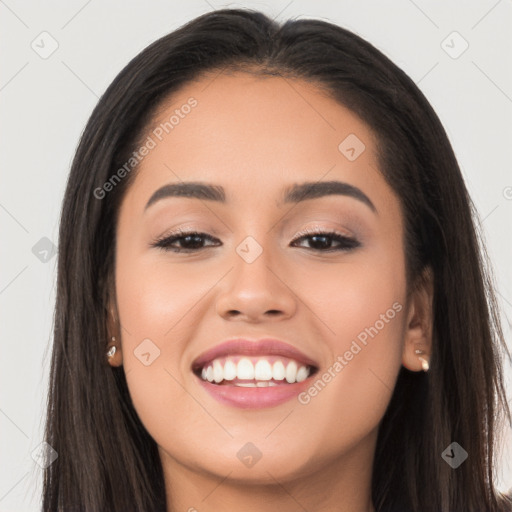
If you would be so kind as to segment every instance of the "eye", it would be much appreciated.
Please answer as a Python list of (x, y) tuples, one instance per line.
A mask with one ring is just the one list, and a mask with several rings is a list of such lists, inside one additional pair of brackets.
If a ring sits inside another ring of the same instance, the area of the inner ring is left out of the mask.
[[(351, 250), (360, 246), (360, 242), (353, 238), (334, 231), (306, 230), (298, 234), (301, 235), (306, 235), (295, 239), (292, 243), (302, 240), (309, 240), (309, 243), (314, 245), (311, 249), (322, 252), (335, 252)], [(338, 242), (338, 246), (332, 247), (332, 242)]]
[[(354, 238), (348, 237), (334, 231), (307, 230), (299, 233), (301, 236), (295, 239), (292, 244), (298, 241), (310, 239), (313, 245), (311, 249), (315, 251), (326, 252), (346, 251), (360, 246), (361, 244)], [(214, 242), (218, 240), (205, 233), (194, 231), (179, 231), (178, 234), (174, 233), (156, 240), (150, 246), (157, 247), (167, 251), (180, 252), (194, 252), (209, 247), (203, 245), (202, 242), (207, 241)], [(332, 241), (338, 243), (338, 247), (332, 247)]]
[[(201, 241), (203, 240), (215, 241), (216, 239), (204, 233), (193, 231), (188, 232), (184, 231), (179, 231), (179, 234), (172, 234), (156, 240), (150, 245), (174, 252), (192, 252), (206, 247), (201, 245)], [(176, 243), (180, 243), (180, 247), (176, 247)]]

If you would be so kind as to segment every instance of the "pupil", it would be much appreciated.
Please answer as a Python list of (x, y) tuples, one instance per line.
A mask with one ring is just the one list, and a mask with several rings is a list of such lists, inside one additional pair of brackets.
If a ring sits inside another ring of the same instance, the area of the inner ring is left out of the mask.
[(195, 244), (196, 245), (200, 245), (201, 239), (202, 238), (198, 235), (188, 235), (185, 237), (185, 241), (186, 245), (190, 245), (187, 242), (191, 240), (191, 239), (194, 240)]
[(323, 240), (324, 244), (322, 245), (330, 245), (324, 241), (330, 237), (326, 237), (325, 235), (314, 235), (313, 237), (313, 241), (314, 241), (319, 238)]

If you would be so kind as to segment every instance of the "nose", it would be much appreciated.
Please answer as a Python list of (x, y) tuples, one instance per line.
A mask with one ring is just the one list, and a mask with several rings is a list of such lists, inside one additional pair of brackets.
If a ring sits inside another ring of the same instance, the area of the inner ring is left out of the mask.
[(238, 320), (253, 323), (257, 323), (271, 319), (282, 320), (289, 318), (294, 315), (297, 307), (297, 297), (288, 281), (289, 277), (272, 259), (270, 250), (263, 248), (262, 253), (253, 261), (249, 263), (235, 251), (233, 258), (233, 268), (221, 282), (216, 301), (216, 310), (218, 315), (227, 320)]

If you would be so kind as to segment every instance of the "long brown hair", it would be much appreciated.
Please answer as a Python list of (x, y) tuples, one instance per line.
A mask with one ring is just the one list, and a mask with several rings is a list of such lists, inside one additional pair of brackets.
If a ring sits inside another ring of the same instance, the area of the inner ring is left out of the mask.
[[(130, 399), (123, 368), (112, 368), (106, 363), (107, 307), (113, 285), (116, 226), (120, 203), (136, 172), (136, 167), (103, 198), (94, 193), (127, 161), (127, 156), (135, 149), (156, 108), (172, 93), (207, 71), (236, 70), (303, 79), (316, 84), (365, 121), (378, 136), (379, 170), (399, 197), (405, 221), (406, 254), (408, 286), (412, 286), (425, 269), (430, 269), (434, 277), (432, 369), (426, 374), (401, 369), (393, 396), (380, 426), (373, 469), (372, 498), (378, 511), (423, 512), (495, 512), (509, 510), (512, 502), (494, 488), (496, 435), (503, 419), (509, 418), (500, 360), (507, 352), (484, 248), (479, 236), (477, 216), (443, 126), (427, 100), (410, 78), (371, 44), (346, 29), (323, 21), (302, 19), (278, 24), (260, 12), (226, 8), (199, 17), (147, 47), (122, 70), (98, 102), (83, 133), (70, 172), (62, 208), (59, 241), (57, 293), (45, 439), (60, 455), (44, 472), (43, 512), (82, 511), (93, 512), (166, 511), (164, 479), (156, 444), (141, 423)], [(459, 443), (470, 456), (459, 468), (453, 470), (440, 455), (453, 442)]]

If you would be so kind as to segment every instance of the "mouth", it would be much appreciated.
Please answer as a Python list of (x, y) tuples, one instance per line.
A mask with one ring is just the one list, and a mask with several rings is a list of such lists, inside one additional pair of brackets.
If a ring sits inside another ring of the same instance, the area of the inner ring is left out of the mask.
[(305, 380), (316, 372), (317, 368), (292, 359), (267, 355), (258, 357), (236, 356), (216, 358), (212, 361), (194, 369), (194, 374), (203, 380), (216, 385), (228, 385), (242, 387), (268, 387), (298, 383)]
[(201, 355), (192, 363), (192, 371), (202, 385), (212, 396), (225, 404), (245, 408), (257, 408), (274, 406), (290, 399), (310, 384), (310, 380), (318, 371), (319, 367), (317, 363), (294, 347), (278, 340), (268, 339), (253, 341), (237, 339), (219, 345)]

